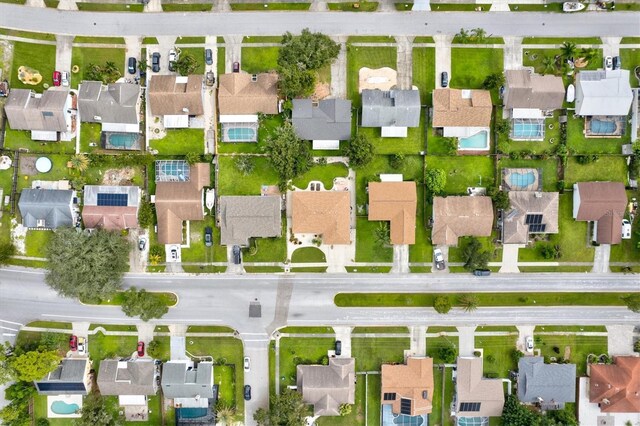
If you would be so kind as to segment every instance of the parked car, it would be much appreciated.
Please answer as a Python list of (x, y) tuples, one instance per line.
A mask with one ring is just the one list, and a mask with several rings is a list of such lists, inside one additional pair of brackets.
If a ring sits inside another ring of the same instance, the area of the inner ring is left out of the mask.
[(239, 73), (240, 71), (240, 66), (239, 62), (233, 62), (233, 67), (232, 69), (234, 73)]
[(54, 86), (60, 86), (61, 84), (61, 72), (59, 71), (54, 71), (52, 77)]
[(178, 255), (177, 250), (176, 248), (172, 248), (170, 252), (172, 261), (173, 260), (178, 260)]
[(69, 346), (71, 351), (77, 351), (78, 345), (78, 340), (77, 336), (73, 335), (71, 335), (69, 341)]
[(441, 87), (446, 88), (448, 85), (448, 73), (446, 72), (442, 72), (441, 75)]
[(205, 231), (204, 243), (206, 247), (211, 247), (212, 245), (212, 229), (211, 227), (207, 227), (206, 226)]
[(234, 264), (238, 265), (241, 264), (241, 251), (239, 246), (235, 245), (234, 244), (232, 251)]
[(613, 61), (611, 56), (607, 56), (604, 60), (604, 66), (606, 70), (612, 70), (613, 68)]
[(146, 239), (144, 238), (140, 238), (138, 244), (139, 250), (143, 252), (146, 246)]
[(213, 72), (209, 71), (210, 72), (207, 72), (205, 76), (206, 84), (208, 86), (213, 86), (215, 83), (215, 77)]
[(335, 343), (335, 354), (336, 356), (340, 356), (341, 354), (341, 341), (339, 340), (338, 339)]
[(128, 70), (129, 74), (136, 74), (137, 70), (137, 61), (135, 57), (130, 57), (128, 60)]
[(212, 65), (213, 63), (212, 54), (212, 50), (210, 49), (206, 49), (205, 52), (205, 63), (208, 65)]
[(244, 400), (248, 401), (251, 400), (251, 386), (249, 385), (245, 385), (244, 388)]
[(531, 352), (533, 351), (534, 347), (534, 340), (532, 336), (527, 336), (525, 340), (526, 351)]
[(490, 276), (491, 272), (489, 269), (475, 269), (473, 273), (476, 276)]
[(631, 239), (631, 224), (629, 220), (623, 218), (622, 223), (622, 234), (621, 238), (624, 239)]
[(69, 72), (65, 71), (61, 73), (61, 85), (64, 87), (68, 87), (70, 84), (70, 76)]
[(80, 337), (79, 339), (78, 337), (78, 344), (77, 346), (78, 350), (78, 354), (83, 355), (85, 355), (86, 351), (86, 340), (84, 337)]
[(169, 67), (168, 65), (169, 71), (175, 71), (175, 61), (176, 63), (178, 57), (176, 51), (172, 49), (169, 52)]
[(436, 248), (433, 253), (435, 266), (436, 266), (436, 269), (441, 270), (445, 269), (445, 263), (443, 254), (441, 250)]
[(143, 341), (139, 341), (137, 345), (137, 353), (138, 357), (143, 357), (145, 354), (145, 344)]
[(152, 55), (152, 71), (155, 72), (159, 72), (160, 70), (160, 53), (156, 52), (155, 51)]
[(243, 361), (244, 367), (244, 371), (246, 372), (250, 371), (250, 357), (244, 357), (244, 363)]
[(614, 56), (613, 59), (613, 69), (615, 70), (620, 69), (622, 65), (621, 62), (621, 57), (619, 56)]

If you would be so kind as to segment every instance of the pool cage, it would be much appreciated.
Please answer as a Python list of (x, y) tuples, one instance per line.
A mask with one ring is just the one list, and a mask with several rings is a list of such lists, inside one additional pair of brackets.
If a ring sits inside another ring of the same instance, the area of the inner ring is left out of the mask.
[(160, 160), (155, 162), (155, 182), (186, 182), (190, 180), (190, 166), (185, 160)]
[(516, 140), (544, 140), (545, 132), (545, 119), (538, 119), (518, 118), (513, 120), (511, 131), (511, 139)]
[(258, 128), (258, 122), (252, 122), (248, 123), (246, 122), (224, 122), (222, 125), (222, 142), (257, 142)]
[(487, 417), (458, 417), (457, 420), (457, 426), (489, 426), (489, 418)]

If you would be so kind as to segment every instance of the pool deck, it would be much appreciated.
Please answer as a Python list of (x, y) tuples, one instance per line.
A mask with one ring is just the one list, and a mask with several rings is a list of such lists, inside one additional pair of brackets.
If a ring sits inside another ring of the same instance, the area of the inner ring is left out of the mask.
[(83, 403), (83, 395), (57, 395), (51, 396), (51, 395), (47, 397), (47, 418), (80, 418), (81, 414), (77, 413), (65, 414), (58, 414), (53, 412), (51, 408), (52, 403), (56, 401), (60, 401), (69, 404), (75, 404), (82, 409)]
[[(583, 133), (586, 138), (622, 138), (625, 132), (626, 122), (625, 117), (608, 117), (594, 116), (592, 117), (585, 117), (584, 122), (584, 126)], [(615, 123), (615, 128), (613, 132), (609, 133), (595, 133), (591, 132), (590, 127), (590, 122), (594, 119), (598, 121), (605, 122), (611, 122)]]

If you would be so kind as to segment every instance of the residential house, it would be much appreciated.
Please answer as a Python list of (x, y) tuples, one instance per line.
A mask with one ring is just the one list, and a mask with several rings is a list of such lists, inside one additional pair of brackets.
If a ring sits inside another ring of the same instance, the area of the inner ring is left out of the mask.
[(248, 246), (250, 238), (280, 237), (282, 233), (281, 216), (281, 201), (279, 196), (221, 196), (220, 201), (220, 215), (219, 219), (221, 231), (221, 245), (233, 245)]
[(11, 89), (4, 107), (6, 117), (12, 130), (26, 130), (31, 131), (31, 139), (41, 141), (71, 141), (75, 134), (76, 126), (75, 95), (71, 93), (68, 88), (55, 87), (47, 90), (40, 94), (28, 89)]
[[(456, 418), (479, 418), (496, 417), (501, 416), (505, 400), (504, 396), (503, 379), (487, 379), (483, 377), (483, 359), (479, 357), (459, 357), (457, 361), (457, 372), (455, 382), (456, 387), (455, 406)], [(464, 424), (489, 424), (479, 422), (465, 421)]]
[(485, 90), (463, 90), (446, 88), (433, 90), (433, 115), (432, 124), (435, 129), (442, 129), (443, 136), (448, 137), (458, 138), (458, 151), (488, 151), (490, 147), (490, 131), (492, 112), (492, 105), (490, 92)]
[(576, 399), (576, 364), (545, 364), (542, 356), (526, 356), (519, 359), (518, 366), (517, 395), (520, 401), (527, 404), (538, 404), (542, 410), (553, 410), (564, 409), (566, 403), (574, 403)]
[(335, 150), (340, 149), (340, 140), (349, 140), (351, 137), (351, 101), (338, 99), (325, 99), (318, 102), (307, 99), (293, 99), (292, 123), (298, 137), (303, 140), (309, 140), (313, 141), (313, 149)]
[(640, 358), (633, 356), (619, 356), (614, 357), (613, 364), (589, 364), (589, 402), (598, 404), (602, 413), (640, 413)]
[(297, 374), (297, 390), (302, 393), (303, 402), (314, 405), (314, 416), (340, 416), (339, 407), (343, 404), (355, 404), (355, 358), (329, 358), (329, 365), (300, 365), (296, 366)]
[(198, 163), (190, 166), (184, 161), (169, 160), (156, 162), (156, 188), (155, 201), (158, 231), (158, 243), (163, 244), (181, 244), (183, 235), (183, 221), (204, 220), (204, 187), (210, 185), (210, 165), (206, 163)]
[[(429, 424), (428, 415), (432, 410), (433, 397), (434, 391), (433, 358), (408, 357), (405, 364), (390, 365), (385, 363), (381, 367), (381, 393), (382, 415), (382, 426), (395, 426), (395, 416), (402, 415), (415, 418), (404, 423), (417, 424)], [(419, 421), (418, 417), (422, 417), (422, 421)]]
[(72, 190), (40, 189), (23, 189), (20, 195), (18, 206), (22, 219), (22, 225), (27, 228), (34, 229), (54, 229), (65, 226), (75, 226), (77, 219), (77, 211), (75, 207), (76, 201), (76, 193)]
[(307, 233), (320, 235), (324, 244), (351, 244), (350, 227), (350, 217), (351, 213), (350, 200), (350, 193), (345, 191), (296, 191), (291, 192), (292, 226), (292, 233)]
[(627, 206), (627, 197), (623, 183), (617, 182), (579, 182), (573, 185), (573, 218), (578, 221), (585, 221), (594, 222), (593, 240), (600, 244), (620, 244), (622, 235), (622, 222)]
[(213, 378), (213, 366), (212, 362), (199, 362), (195, 364), (191, 361), (175, 361), (173, 360), (163, 364), (161, 384), (163, 393), (165, 398), (174, 399), (174, 407), (200, 407), (204, 408), (209, 406), (209, 400), (215, 397)]
[(518, 140), (544, 140), (545, 130), (545, 118), (552, 116), (554, 110), (562, 108), (565, 97), (565, 90), (562, 78), (558, 76), (537, 74), (527, 69), (505, 71), (505, 88), (503, 96), (505, 110), (509, 115), (512, 121), (511, 139)]
[(101, 395), (110, 396), (119, 396), (119, 406), (132, 407), (147, 407), (147, 396), (155, 395), (157, 392), (157, 380), (160, 376), (159, 369), (152, 360), (122, 361), (111, 359), (101, 360), (98, 374), (97, 383)]
[(105, 85), (100, 81), (83, 81), (79, 87), (78, 102), (79, 113), (81, 122), (101, 124), (101, 132), (140, 133), (140, 109), (142, 100), (140, 85), (128, 83), (114, 83)]
[(203, 115), (204, 113), (204, 103), (203, 99), (204, 95), (203, 84), (204, 79), (203, 75), (191, 75), (187, 76), (167, 75), (155, 75), (150, 80), (148, 84), (148, 98), (150, 110), (152, 115), (162, 117), (164, 128), (186, 128), (190, 127), (190, 118)]
[(43, 379), (34, 381), (35, 387), (40, 395), (87, 395), (91, 389), (91, 374), (90, 376), (91, 363), (88, 358), (66, 358), (61, 360), (57, 368), (45, 376)]
[(420, 95), (418, 90), (398, 90), (382, 91), (378, 89), (366, 89), (361, 92), (362, 100), (362, 110), (361, 127), (377, 127), (381, 128), (381, 137), (407, 137), (408, 132), (407, 128), (415, 128), (420, 126), (421, 106)]
[(84, 205), (82, 211), (82, 217), (85, 227), (90, 229), (95, 228), (99, 228), (109, 230), (118, 230), (138, 228), (138, 211), (141, 197), (140, 192), (140, 188), (136, 186), (109, 186), (87, 185), (84, 188)]
[(485, 237), (491, 235), (494, 216), (491, 198), (484, 196), (451, 196), (447, 197), (433, 197), (433, 213), (432, 244), (437, 245), (457, 246), (458, 238), (465, 236)]
[(277, 87), (278, 75), (274, 73), (248, 74), (243, 73), (232, 73), (219, 75), (218, 101), (219, 115), (223, 142), (257, 142), (258, 114), (278, 114), (278, 92)]
[(508, 194), (510, 204), (510, 208), (504, 212), (502, 223), (502, 240), (503, 244), (526, 244), (529, 242), (530, 234), (558, 234), (559, 194), (555, 192), (521, 191), (510, 191)]
[(369, 202), (368, 207), (368, 218), (370, 221), (375, 220), (390, 221), (390, 240), (392, 244), (415, 244), (415, 236), (417, 201), (417, 191), (415, 182), (369, 182), (368, 187)]

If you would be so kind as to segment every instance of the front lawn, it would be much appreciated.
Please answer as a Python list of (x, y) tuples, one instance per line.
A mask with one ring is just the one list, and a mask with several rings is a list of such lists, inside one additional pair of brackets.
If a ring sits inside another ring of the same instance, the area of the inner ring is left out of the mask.
[(250, 241), (250, 248), (243, 248), (243, 261), (248, 263), (255, 262), (285, 262), (287, 254), (286, 241), (286, 220), (283, 216), (282, 221), (282, 225), (281, 236), (276, 238), (252, 238)]
[(71, 74), (71, 86), (76, 89), (79, 83), (86, 79), (84, 75), (88, 66), (92, 64), (103, 66), (108, 62), (113, 62), (119, 70), (122, 76), (126, 76), (124, 67), (125, 59), (125, 48), (110, 48), (88, 47), (74, 47), (72, 53), (72, 66), (79, 66), (79, 72)]
[[(220, 230), (215, 225), (215, 221), (213, 217), (208, 215), (201, 221), (190, 221), (190, 248), (182, 248), (181, 253), (181, 258), (183, 262), (227, 262), (227, 248), (220, 245)], [(204, 233), (207, 226), (211, 227), (213, 236), (212, 241), (213, 245), (207, 248), (204, 243)]]
[(218, 159), (220, 169), (218, 187), (220, 195), (260, 195), (261, 185), (277, 185), (279, 181), (279, 176), (272, 167), (267, 157), (253, 157), (254, 170), (250, 175), (246, 176), (241, 173), (235, 166), (235, 158), (232, 156), (219, 156)]
[(99, 364), (101, 360), (110, 358), (131, 356), (136, 350), (138, 340), (137, 336), (115, 336), (111, 335), (107, 336), (100, 332), (90, 336), (89, 335), (87, 345), (89, 355), (93, 363), (92, 368), (99, 372)]
[(328, 351), (334, 349), (334, 344), (335, 340), (331, 338), (281, 338), (279, 347), (280, 353), (280, 375), (277, 379), (280, 383), (280, 388), (287, 386), (296, 384), (296, 366), (299, 364), (321, 364), (322, 358), (328, 356)]
[(194, 72), (192, 74), (205, 74), (205, 68), (204, 47), (200, 48), (196, 47), (179, 47), (180, 53), (182, 55), (188, 54), (192, 56), (196, 61), (198, 65)]
[(488, 75), (495, 73), (501, 73), (503, 70), (503, 49), (481, 48), (457, 48), (455, 47), (451, 49), (451, 74), (450, 86), (454, 88), (469, 89), (478, 89), (482, 88), (482, 83)]
[[(328, 3), (328, 9), (331, 11), (336, 11), (359, 12), (369, 12), (376, 11), (378, 7), (378, 2), (365, 1), (358, 3), (349, 2), (335, 3)], [(355, 6), (357, 3), (358, 7)]]
[(584, 131), (585, 119), (572, 116), (569, 117), (567, 125), (567, 145), (573, 154), (583, 154), (587, 153), (604, 154), (615, 154), (620, 155), (622, 144), (630, 142), (630, 125), (626, 126), (625, 136), (618, 138), (585, 138)]
[(513, 371), (517, 370), (517, 365), (514, 361), (512, 354), (516, 349), (517, 332), (512, 335), (504, 336), (475, 336), (475, 348), (483, 348), (483, 369), (485, 374), (491, 373), (495, 373), (500, 377), (505, 378), (509, 377), (509, 371)]
[(627, 181), (627, 167), (625, 158), (621, 156), (602, 156), (596, 161), (589, 164), (579, 164), (575, 157), (570, 157), (565, 172), (565, 188), (571, 188), (573, 184), (577, 182), (600, 181), (608, 181), (621, 182), (626, 185)]
[(25, 242), (25, 255), (29, 257), (35, 257), (46, 258), (46, 249), (49, 242), (53, 234), (53, 231), (47, 230), (28, 230), (26, 235)]
[(435, 87), (435, 48), (413, 48), (413, 85), (417, 86), (420, 92), (422, 104), (425, 105), (430, 105), (431, 103), (432, 92)]
[(347, 88), (348, 98), (352, 100), (352, 104), (355, 109), (361, 107), (361, 98), (359, 92), (359, 71), (362, 67), (366, 67), (374, 69), (385, 67), (389, 67), (395, 70), (397, 65), (397, 55), (395, 47), (360, 47), (351, 45), (347, 45)]
[[(640, 261), (640, 220), (636, 217), (634, 222), (632, 224), (632, 239), (623, 239), (620, 244), (612, 245), (611, 248), (611, 262), (636, 262)], [(634, 194), (635, 197), (638, 198), (638, 194)]]
[[(12, 88), (32, 89), (41, 94), (44, 90), (43, 84), (47, 84), (53, 87), (52, 74), (55, 69), (56, 49), (55, 45), (34, 44), (22, 42), (14, 42), (13, 58), (11, 74), (8, 78)], [(42, 77), (42, 81), (36, 85), (30, 85), (22, 83), (18, 77), (18, 70), (22, 65), (33, 69), (39, 72)]]
[(599, 355), (608, 353), (608, 344), (606, 336), (579, 336), (574, 334), (558, 335), (541, 335), (539, 334), (534, 336), (535, 348), (541, 350), (541, 355), (545, 357), (545, 362), (549, 362), (549, 357), (554, 357), (559, 360), (564, 358), (566, 346), (570, 348), (569, 355), (566, 360), (576, 364), (577, 372), (578, 377), (586, 375), (586, 359), (589, 354)]
[(280, 11), (283, 10), (308, 10), (310, 6), (310, 3), (244, 3), (230, 3), (231, 10), (235, 11), (274, 10)]
[(472, 156), (442, 157), (426, 156), (426, 169), (435, 168), (443, 169), (446, 173), (446, 183), (444, 192), (448, 195), (467, 195), (467, 187), (489, 187), (493, 186), (495, 173), (494, 174), (493, 159), (487, 156)]
[(543, 191), (553, 192), (557, 191), (557, 184), (558, 180), (557, 173), (557, 164), (558, 162), (556, 158), (552, 157), (545, 160), (529, 160), (525, 159), (521, 160), (512, 160), (505, 157), (500, 159), (499, 164), (499, 169), (510, 168), (530, 168), (541, 169)]
[[(502, 249), (501, 245), (495, 244), (494, 240), (498, 239), (499, 233), (494, 229), (491, 236), (483, 237), (475, 237), (480, 242), (482, 250), (490, 253), (489, 261), (501, 261), (502, 255)], [(459, 237), (457, 246), (451, 246), (449, 249), (449, 262), (464, 262), (462, 248), (466, 246), (466, 242), (472, 239), (473, 237)], [(428, 262), (431, 259), (427, 259)]]
[(324, 253), (320, 249), (313, 247), (304, 247), (295, 250), (292, 255), (291, 262), (294, 263), (322, 263), (326, 262), (326, 257)]
[(242, 47), (241, 56), (242, 57), (241, 64), (241, 70), (248, 73), (253, 74), (271, 71), (277, 69), (277, 62), (279, 47)]
[(404, 362), (404, 351), (410, 348), (410, 338), (395, 338), (379, 337), (373, 338), (359, 337), (352, 335), (352, 355), (356, 360), (356, 371), (381, 371), (381, 364), (395, 364)]
[(14, 130), (9, 128), (8, 121), (5, 133), (5, 148), (12, 150), (17, 150), (21, 148), (28, 149), (30, 153), (50, 153), (71, 154), (75, 153), (75, 143), (72, 141), (66, 142), (62, 141), (58, 142), (51, 142), (35, 141), (31, 139), (31, 132), (24, 130)]
[(635, 77), (634, 72), (635, 67), (640, 66), (640, 49), (634, 48), (636, 49), (620, 49), (620, 55), (621, 59), (624, 69), (630, 70), (630, 81), (631, 87), (638, 87), (638, 79)]
[(375, 233), (377, 228), (387, 222), (377, 221), (370, 221), (365, 217), (360, 216), (356, 220), (356, 262), (393, 262), (393, 249), (391, 245), (382, 245), (376, 240)]
[(426, 340), (427, 356), (432, 357), (434, 364), (443, 363), (445, 361), (441, 358), (439, 353), (441, 348), (447, 347), (448, 348), (453, 348), (458, 355), (458, 345), (459, 341), (458, 336), (450, 336), (442, 335), (444, 336), (432, 337), (427, 337)]
[(348, 170), (344, 163), (332, 163), (324, 165), (315, 165), (307, 172), (301, 176), (293, 180), (293, 185), (301, 189), (306, 189), (310, 181), (321, 181), (323, 184), (325, 189), (330, 190), (333, 186), (334, 178), (341, 177), (347, 177), (348, 173)]
[(164, 138), (160, 139), (150, 139), (150, 148), (157, 150), (159, 155), (184, 155), (193, 152), (202, 154), (204, 151), (204, 129), (170, 129)]
[(406, 138), (383, 138), (381, 135), (381, 128), (369, 128), (359, 127), (358, 132), (366, 136), (367, 138), (374, 146), (376, 154), (394, 154), (417, 155), (425, 150), (424, 137), (424, 112), (421, 110), (420, 122), (419, 127), (408, 128), (408, 133)]

